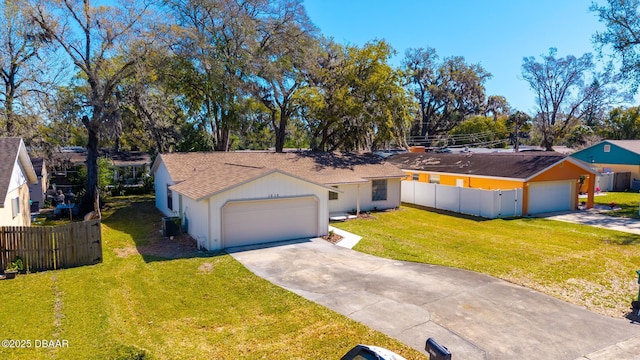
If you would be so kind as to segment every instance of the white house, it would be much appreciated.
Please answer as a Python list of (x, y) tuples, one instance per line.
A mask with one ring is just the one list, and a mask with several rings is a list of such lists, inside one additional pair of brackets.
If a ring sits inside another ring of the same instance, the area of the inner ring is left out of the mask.
[(31, 222), (30, 213), (30, 205), (29, 184), (35, 184), (38, 180), (24, 143), (21, 138), (0, 138), (0, 226), (29, 226)]
[(400, 183), (403, 173), (396, 167), (373, 155), (302, 152), (273, 153), (269, 152), (208, 152), (204, 153), (176, 153), (162, 154), (157, 157), (151, 169), (155, 177), (156, 206), (164, 215), (181, 217), (188, 233), (203, 247), (209, 250), (217, 250), (230, 247), (307, 237), (327, 235), (330, 214), (393, 208), (400, 206)]

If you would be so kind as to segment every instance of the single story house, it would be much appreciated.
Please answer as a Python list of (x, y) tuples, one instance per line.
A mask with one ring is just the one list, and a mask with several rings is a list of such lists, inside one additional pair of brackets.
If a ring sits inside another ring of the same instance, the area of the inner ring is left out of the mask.
[(45, 160), (42, 158), (32, 158), (32, 162), (37, 178), (37, 183), (29, 185), (29, 189), (31, 202), (31, 212), (35, 213), (41, 210), (43, 206), (46, 199), (46, 195), (49, 184), (48, 181), (48, 173)]
[(556, 211), (573, 210), (578, 207), (578, 193), (581, 182), (589, 181), (588, 197), (585, 206), (589, 208), (593, 207), (594, 195), (595, 172), (584, 162), (558, 153), (534, 152), (524, 153), (473, 153), (459, 154), (437, 153), (408, 153), (395, 155), (387, 160), (402, 169), (406, 176), (404, 181), (413, 181), (458, 187), (488, 190), (506, 190), (521, 189), (522, 196), (517, 205), (521, 209), (515, 214), (528, 215)]
[(31, 224), (30, 207), (29, 184), (33, 184), (37, 183), (37, 177), (24, 143), (21, 138), (0, 138), (0, 226), (28, 226)]
[(622, 183), (615, 186), (615, 190), (623, 190), (632, 188), (632, 181), (635, 179), (640, 179), (640, 140), (605, 140), (569, 155), (574, 158), (590, 164), (594, 167), (601, 173), (609, 173), (630, 174), (622, 180)]
[[(142, 183), (144, 177), (148, 175), (150, 167), (152, 163), (150, 154), (138, 151), (121, 151), (117, 152), (106, 149), (99, 149), (99, 157), (109, 159), (114, 173), (114, 181), (126, 185), (134, 185)], [(70, 191), (72, 186), (69, 177), (77, 172), (79, 168), (86, 165), (87, 151), (82, 147), (75, 146), (71, 147), (65, 147), (59, 152), (53, 154), (50, 165), (52, 172), (52, 178), (50, 182), (56, 185), (56, 189), (62, 189), (64, 193)]]
[(171, 153), (159, 155), (150, 169), (155, 178), (156, 207), (166, 216), (179, 216), (190, 235), (197, 241), (199, 246), (211, 250), (297, 238), (322, 236), (327, 234), (330, 214), (335, 214), (368, 210), (394, 208), (400, 206), (400, 180), (404, 175), (398, 168), (371, 154), (344, 154), (302, 151), (281, 153), (263, 152), (217, 152)]

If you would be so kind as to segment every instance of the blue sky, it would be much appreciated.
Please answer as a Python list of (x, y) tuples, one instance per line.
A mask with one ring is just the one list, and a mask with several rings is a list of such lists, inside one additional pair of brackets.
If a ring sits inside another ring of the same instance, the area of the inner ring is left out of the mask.
[(534, 95), (525, 81), (521, 80), (522, 57), (545, 55), (550, 47), (558, 48), (558, 56), (574, 55), (578, 57), (588, 52), (596, 53), (591, 41), (592, 34), (604, 28), (595, 15), (587, 10), (592, 1), (583, 0), (363, 0), (304, 0), (304, 5), (311, 20), (325, 36), (333, 37), (339, 43), (360, 46), (374, 39), (386, 39), (397, 52), (392, 64), (399, 65), (407, 48), (434, 47), (440, 57), (463, 56), (468, 63), (479, 63), (494, 76), (485, 83), (487, 95), (504, 95), (513, 108), (530, 113), (535, 113)]

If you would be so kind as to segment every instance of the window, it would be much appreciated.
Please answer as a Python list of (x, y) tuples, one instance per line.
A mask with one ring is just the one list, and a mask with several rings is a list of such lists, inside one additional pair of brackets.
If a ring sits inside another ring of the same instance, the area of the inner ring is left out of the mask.
[[(337, 192), (329, 191), (329, 200), (338, 200), (338, 194)], [(338, 189), (337, 185), (332, 187)]]
[(167, 185), (167, 206), (169, 210), (173, 210), (173, 201), (172, 192), (169, 188), (170, 185)]
[(387, 200), (387, 180), (385, 179), (383, 180), (373, 180), (372, 183), (372, 201), (382, 201)]
[(432, 174), (430, 175), (429, 176), (429, 183), (438, 184), (440, 184), (440, 175), (436, 175)]
[(19, 197), (17, 197), (12, 199), (12, 208), (13, 218), (17, 217), (20, 212), (20, 201)]
[(419, 174), (413, 173), (412, 176), (412, 180), (415, 181), (419, 181)]
[(610, 151), (610, 145), (604, 145), (604, 151), (605, 153), (609, 153)]

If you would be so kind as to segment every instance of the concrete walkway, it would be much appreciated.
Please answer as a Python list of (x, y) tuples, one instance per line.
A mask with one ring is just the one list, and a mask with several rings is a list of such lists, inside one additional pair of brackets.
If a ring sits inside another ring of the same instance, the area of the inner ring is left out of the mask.
[(605, 317), (545, 295), (489, 276), (462, 270), (432, 265), (389, 260), (361, 253), (316, 239), (261, 248), (249, 247), (230, 250), (231, 255), (256, 274), (280, 286), (395, 338), (424, 353), (424, 345), (427, 338), (432, 337), (451, 351), (455, 359), (592, 359), (640, 359), (640, 326), (625, 320)]
[(640, 220), (609, 216), (602, 214), (596, 210), (594, 211), (581, 211), (541, 214), (535, 217), (543, 217), (547, 219), (574, 223), (592, 226), (636, 234), (640, 234)]

